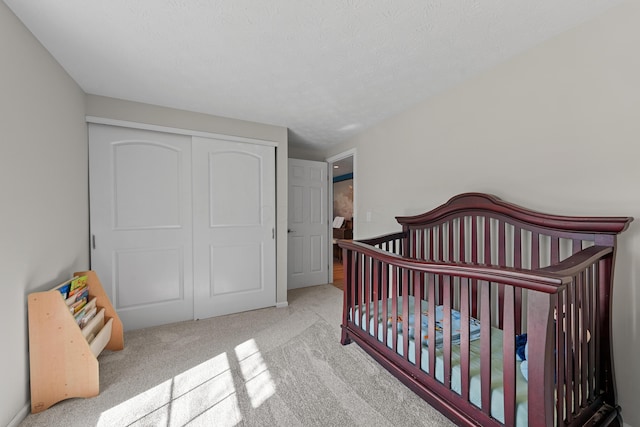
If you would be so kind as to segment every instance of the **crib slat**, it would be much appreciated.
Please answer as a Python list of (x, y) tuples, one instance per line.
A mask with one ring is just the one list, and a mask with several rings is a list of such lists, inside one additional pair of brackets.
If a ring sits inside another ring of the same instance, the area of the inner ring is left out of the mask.
[(512, 286), (505, 286), (504, 293), (504, 306), (505, 318), (503, 334), (504, 338), (503, 345), (503, 369), (504, 425), (515, 425), (515, 373), (515, 323), (514, 319), (515, 307), (515, 295)]
[(540, 236), (538, 232), (532, 231), (531, 234), (531, 269), (538, 269), (540, 266), (540, 251), (539, 247), (540, 241)]
[(514, 229), (513, 231), (514, 235), (513, 250), (513, 266), (516, 268), (522, 268), (522, 228), (518, 225), (514, 225)]
[(461, 382), (461, 395), (465, 402), (469, 400), (470, 382), (470, 371), (469, 367), (470, 361), (470, 346), (469, 337), (470, 333), (469, 294), (469, 279), (463, 277), (460, 284), (460, 302), (461, 324), (460, 358)]
[(444, 225), (442, 225), (438, 227), (438, 260), (445, 260), (444, 247)]
[(418, 256), (418, 243), (417, 239), (418, 235), (418, 231), (415, 229), (410, 233), (411, 238), (411, 242), (410, 255), (411, 258), (417, 258)]
[(451, 386), (451, 337), (453, 332), (452, 329), (451, 315), (452, 293), (450, 276), (447, 275), (443, 277), (444, 281), (443, 310), (443, 358), (444, 372), (443, 379), (445, 387), (450, 388)]
[(404, 359), (408, 361), (409, 359), (408, 348), (409, 350), (409, 335), (408, 331), (409, 321), (409, 295), (408, 291), (409, 285), (409, 269), (402, 269), (402, 288), (401, 292), (402, 296), (402, 316), (403, 346), (403, 352), (402, 352)]
[(436, 257), (434, 252), (435, 240), (435, 227), (431, 228), (430, 229), (429, 250), (429, 254), (430, 260), (436, 260)]
[(449, 250), (448, 261), (451, 262), (455, 262), (456, 260), (455, 255), (454, 234), (455, 224), (455, 220), (452, 220), (447, 223), (448, 233), (448, 242)]
[(484, 264), (488, 265), (492, 265), (492, 253), (491, 248), (492, 250), (491, 239), (491, 218), (485, 215), (484, 220), (484, 247), (483, 260)]
[(588, 362), (587, 333), (587, 326), (588, 322), (587, 318), (588, 314), (585, 308), (587, 303), (586, 284), (584, 272), (581, 272), (578, 278), (579, 297), (578, 298), (579, 302), (578, 311), (580, 338), (580, 358), (579, 356), (581, 372), (581, 391), (580, 398), (581, 406), (586, 405), (588, 394)]
[(566, 356), (565, 355), (565, 342), (563, 322), (564, 314), (563, 310), (567, 305), (566, 292), (562, 292), (558, 296), (555, 307), (556, 319), (555, 331), (556, 339), (555, 347), (556, 349), (556, 390), (556, 396), (559, 396), (556, 400), (556, 415), (557, 425), (561, 425), (561, 420), (563, 420), (565, 416), (565, 411), (564, 384), (566, 384), (565, 365)]
[[(599, 285), (596, 294), (596, 298), (594, 303), (595, 317), (598, 319), (602, 319), (606, 314), (602, 307), (604, 294), (603, 296), (600, 292), (601, 285)], [(594, 344), (598, 350), (602, 347), (602, 335), (604, 334), (603, 330), (602, 320), (600, 320), (595, 324), (594, 331), (595, 340)], [(602, 367), (606, 358), (599, 350), (596, 354), (595, 364), (599, 367)], [(599, 390), (603, 389), (603, 375), (597, 375), (596, 377), (595, 390)], [(603, 280), (599, 264), (594, 264), (594, 277), (598, 277), (598, 280)]]
[(560, 242), (558, 237), (556, 236), (552, 236), (551, 239), (551, 246), (550, 250), (551, 254), (550, 259), (551, 264), (549, 265), (554, 265), (558, 263), (559, 261), (559, 250)]
[(422, 252), (422, 259), (425, 260), (429, 259), (428, 256), (429, 256), (427, 252), (428, 246), (427, 248), (428, 234), (428, 229), (423, 227), (422, 232), (422, 246), (421, 244)]
[(387, 322), (389, 317), (388, 308), (388, 304), (387, 302), (389, 298), (388, 279), (390, 270), (388, 263), (381, 263), (381, 268), (380, 268), (382, 276), (381, 292), (383, 296), (382, 311), (382, 321), (383, 335), (382, 339), (384, 344), (387, 345), (388, 341), (388, 333), (389, 329), (387, 326)]
[(371, 259), (369, 256), (365, 256), (364, 261), (364, 304), (365, 302), (364, 309), (365, 316), (363, 328), (370, 334), (373, 332), (370, 329), (370, 304), (371, 300), (370, 293), (370, 267)]
[(573, 393), (574, 405), (573, 409), (576, 414), (581, 404), (580, 394), (581, 386), (581, 369), (580, 365), (581, 357), (580, 347), (579, 314), (580, 285), (578, 281), (578, 277), (574, 277), (572, 285), (574, 286), (573, 299), (571, 305), (571, 309), (569, 313), (571, 319), (572, 333), (572, 347), (570, 347), (573, 351), (572, 357), (573, 361)]
[[(428, 334), (429, 344), (428, 348), (429, 356), (429, 373), (434, 380), (436, 377), (435, 371), (436, 361), (436, 355), (435, 351), (436, 347), (434, 341), (436, 336), (435, 327), (435, 320), (428, 322)], [(435, 319), (436, 283), (436, 276), (433, 274), (429, 274), (428, 315), (433, 319)]]
[(498, 243), (497, 247), (498, 253), (498, 265), (502, 266), (506, 266), (506, 252), (507, 244), (505, 228), (506, 226), (505, 222), (501, 220), (497, 220), (498, 234)]
[(378, 322), (379, 305), (380, 297), (380, 292), (379, 288), (381, 284), (380, 281), (380, 269), (379, 267), (380, 261), (372, 259), (372, 277), (373, 275), (372, 283), (373, 313), (372, 318), (375, 319), (373, 323), (373, 329), (371, 332), (373, 336), (377, 336)]
[(397, 343), (398, 339), (397, 323), (398, 315), (398, 278), (399, 272), (397, 266), (392, 266), (392, 298), (391, 296), (392, 304), (392, 317), (391, 321), (392, 337), (392, 345), (395, 352), (399, 351)]
[(415, 287), (414, 302), (414, 310), (413, 308), (414, 316), (414, 348), (415, 352), (414, 357), (416, 369), (421, 370), (421, 350), (422, 352), (421, 338), (422, 334), (421, 319), (422, 283), (422, 274), (416, 271), (414, 274)]
[(587, 311), (590, 317), (589, 318), (588, 327), (591, 333), (591, 339), (589, 342), (589, 358), (590, 376), (589, 399), (591, 400), (595, 397), (596, 383), (596, 379), (593, 374), (597, 368), (596, 359), (596, 354), (595, 352), (596, 346), (594, 337), (596, 336), (596, 309), (597, 305), (595, 303), (596, 299), (597, 281), (596, 283), (593, 267), (589, 267), (587, 270), (591, 282), (591, 286), (588, 293), (589, 294), (589, 298), (587, 306)]
[(475, 318), (478, 318), (478, 301), (479, 285), (476, 279), (471, 280), (471, 308), (472, 306), (471, 316)]
[(358, 262), (360, 255), (356, 252), (352, 252), (352, 261), (351, 274), (352, 278), (351, 282), (351, 286), (353, 310), (352, 312), (355, 317), (355, 309), (356, 307), (360, 310), (360, 318), (353, 319), (359, 326), (361, 322), (361, 294), (360, 290), (362, 286), (359, 281), (358, 269)]
[(566, 366), (565, 387), (565, 394), (567, 414), (566, 416), (567, 422), (571, 422), (573, 419), (573, 414), (575, 409), (573, 397), (573, 388), (569, 382), (573, 379), (574, 372), (573, 363), (572, 351), (573, 333), (571, 309), (575, 302), (573, 295), (572, 286), (567, 286), (567, 303), (564, 309), (564, 319), (563, 326), (565, 334), (565, 342), (564, 342)]
[(579, 239), (572, 239), (572, 254), (575, 254), (582, 250), (582, 241)]
[[(514, 268), (522, 268), (522, 228), (518, 225), (514, 225), (513, 262)], [(515, 324), (516, 334), (522, 334), (522, 288), (515, 288)]]
[(468, 262), (467, 256), (465, 235), (466, 236), (465, 230), (466, 226), (465, 222), (465, 217), (460, 217), (459, 222), (459, 237), (458, 260), (460, 262)]
[(482, 281), (478, 283), (481, 287), (480, 293), (481, 297), (481, 336), (480, 340), (481, 348), (481, 365), (480, 369), (481, 387), (481, 408), (483, 413), (490, 415), (491, 401), (490, 403), (491, 393), (491, 310), (490, 303), (491, 283)]
[(498, 301), (498, 327), (503, 330), (504, 324), (504, 291), (505, 287), (503, 283), (498, 283), (497, 285)]
[(476, 215), (472, 215), (471, 218), (471, 262), (475, 264), (478, 263), (478, 228), (477, 226), (478, 218)]

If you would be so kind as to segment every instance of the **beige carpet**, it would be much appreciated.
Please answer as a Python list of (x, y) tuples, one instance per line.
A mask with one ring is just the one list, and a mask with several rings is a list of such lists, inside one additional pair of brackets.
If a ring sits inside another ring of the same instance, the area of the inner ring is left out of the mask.
[(125, 333), (125, 350), (118, 352), (104, 352), (100, 357), (101, 394), (96, 398), (66, 400), (39, 414), (31, 414), (21, 423), (20, 427), (53, 426), (259, 426), (446, 426), (453, 424), (415, 395), (354, 344), (343, 346), (339, 344), (342, 292), (329, 284), (289, 291), (289, 307), (266, 309), (192, 322), (184, 322)]

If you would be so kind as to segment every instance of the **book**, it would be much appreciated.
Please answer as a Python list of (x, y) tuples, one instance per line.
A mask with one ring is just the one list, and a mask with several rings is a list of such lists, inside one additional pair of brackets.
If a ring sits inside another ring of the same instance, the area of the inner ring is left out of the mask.
[(94, 307), (87, 309), (86, 306), (84, 310), (85, 310), (84, 314), (78, 323), (80, 327), (80, 328), (84, 328), (87, 324), (97, 313), (97, 307), (93, 306)]
[(88, 339), (89, 335), (95, 335), (101, 330), (104, 325), (104, 321), (105, 309), (101, 308), (91, 319), (87, 321), (85, 325), (81, 328), (83, 336)]
[(87, 282), (88, 278), (85, 274), (84, 276), (77, 276), (72, 279), (70, 283), (69, 296), (71, 296), (83, 289), (87, 286)]
[[(74, 315), (79, 326), (83, 328), (87, 323), (97, 312), (96, 301), (96, 297), (93, 297), (80, 311), (78, 314)], [(79, 315), (81, 311), (81, 317)]]
[(70, 289), (71, 284), (69, 282), (62, 285), (57, 288), (60, 293), (65, 301), (68, 297), (68, 296)]
[(77, 313), (74, 313), (74, 318), (77, 324), (79, 325), (81, 321), (81, 319), (85, 316), (86, 310), (86, 305), (80, 309)]
[(68, 307), (74, 304), (75, 302), (80, 300), (80, 299), (88, 297), (89, 293), (88, 295), (89, 290), (87, 286), (85, 286), (81, 288), (76, 288), (76, 292), (65, 300), (65, 301)]
[(69, 305), (70, 311), (73, 315), (77, 314), (87, 303), (87, 299), (86, 297), (74, 302), (70, 307)]
[(88, 302), (89, 293), (89, 289), (85, 286), (86, 287), (81, 288), (81, 290), (75, 294), (76, 301), (78, 301), (86, 297)]

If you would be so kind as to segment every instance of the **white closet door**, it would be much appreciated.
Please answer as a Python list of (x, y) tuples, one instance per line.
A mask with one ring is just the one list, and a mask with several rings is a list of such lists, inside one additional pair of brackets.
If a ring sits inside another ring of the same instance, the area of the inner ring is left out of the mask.
[(275, 305), (276, 294), (275, 223), (275, 147), (197, 137), (193, 137), (193, 189), (195, 318), (203, 318)]
[(95, 244), (91, 251), (91, 265), (98, 275), (124, 324), (125, 329), (135, 329), (160, 324), (193, 319), (192, 233), (191, 164), (191, 137), (150, 131), (93, 124), (89, 127), (90, 212), (91, 232)]

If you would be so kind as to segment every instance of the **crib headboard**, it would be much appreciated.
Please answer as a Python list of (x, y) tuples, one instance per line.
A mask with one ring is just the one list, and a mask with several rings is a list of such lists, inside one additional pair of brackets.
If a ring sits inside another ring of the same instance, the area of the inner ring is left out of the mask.
[(464, 193), (454, 197), (444, 204), (426, 213), (414, 216), (400, 216), (395, 218), (403, 226), (404, 238), (401, 254), (411, 258), (438, 261), (475, 263), (503, 267), (530, 269), (552, 266), (587, 247), (595, 245), (615, 247), (616, 235), (627, 228), (632, 219), (628, 217), (590, 217), (564, 216), (540, 213), (503, 201), (496, 196), (480, 193)]

